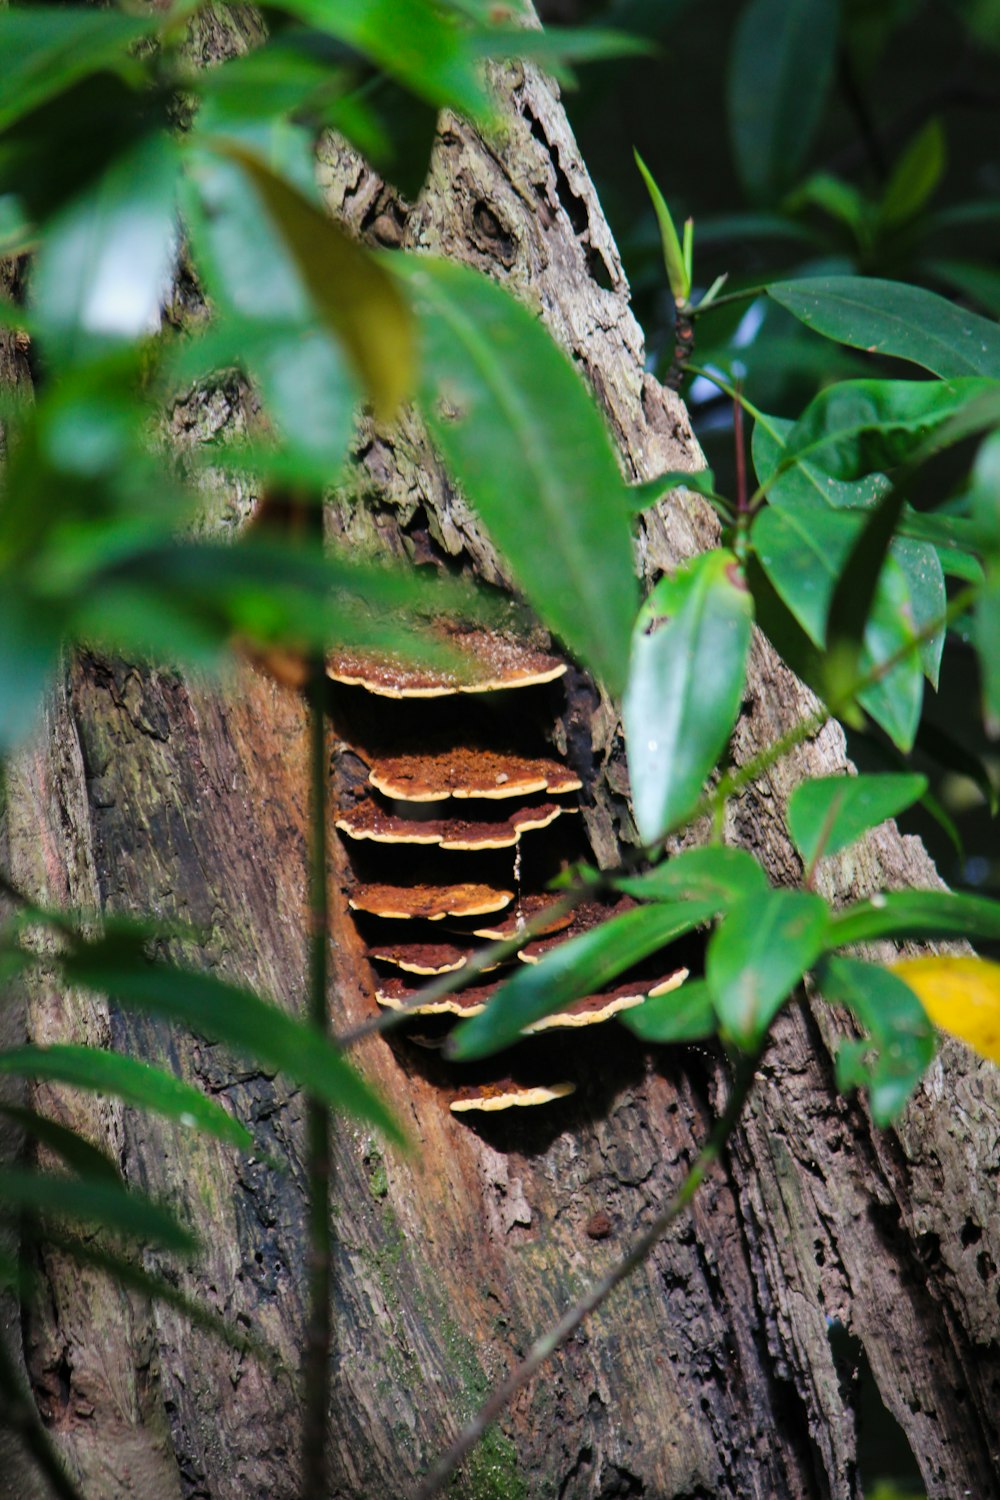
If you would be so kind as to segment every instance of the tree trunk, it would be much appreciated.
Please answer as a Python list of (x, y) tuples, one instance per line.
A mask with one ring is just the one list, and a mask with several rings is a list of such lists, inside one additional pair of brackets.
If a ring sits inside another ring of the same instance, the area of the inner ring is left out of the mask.
[[(875, 1132), (862, 1104), (836, 1095), (830, 1066), (837, 1018), (802, 1004), (783, 1015), (732, 1152), (655, 1254), (528, 1387), (469, 1462), (451, 1494), (484, 1497), (850, 1497), (858, 1494), (856, 1386), (827, 1336), (833, 1318), (861, 1341), (885, 1404), (905, 1431), (931, 1496), (998, 1495), (997, 1071), (948, 1043), (896, 1132)], [(686, 1046), (647, 1052), (612, 1023), (573, 1044), (578, 1093), (546, 1110), (508, 1112), (471, 1128), (449, 1112), (440, 1072), (401, 1045), (371, 1038), (357, 1058), (406, 1123), (415, 1149), (400, 1155), (347, 1121), (336, 1126), (334, 1181), (336, 1284), (331, 1495), (354, 1499), (403, 1494), (543, 1328), (623, 1251), (678, 1183), (718, 1110), (726, 1078), (713, 1051)], [(224, 690), (84, 654), (71, 664), (35, 745), (10, 774), (1, 851), (17, 882), (44, 902), (179, 918), (205, 929), (204, 963), (302, 1010), (306, 964), (306, 724), (300, 701), (248, 667)], [(535, 306), (584, 370), (605, 406), (628, 473), (643, 478), (698, 462), (685, 410), (648, 375), (619, 259), (552, 85), (516, 66), (498, 78), (508, 105), (502, 138), (485, 145), (465, 124), (445, 118), (427, 189), (415, 208), (403, 204), (349, 151), (329, 140), (320, 165), (330, 206), (374, 241), (455, 256), (493, 274)], [(299, 1404), (293, 1374), (279, 1376), (54, 1254), (43, 1263), (47, 1295), (23, 1321), (21, 1346), (40, 1409), (88, 1497), (289, 1497), (296, 1492)], [(42, 1106), (112, 1147), (131, 1182), (169, 1199), (201, 1233), (203, 1255), (174, 1276), (182, 1288), (270, 1338), (295, 1372), (302, 1342), (305, 1242), (302, 1097), (282, 1078), (243, 1070), (201, 1040), (44, 985), (25, 992), (23, 1026), (35, 1040), (98, 1039), (171, 1067), (219, 1095), (289, 1167), (283, 1176), (182, 1128), (49, 1087), (37, 1089)], [(364, 432), (354, 487), (330, 512), (338, 533), (416, 559), (445, 555), (497, 583), (505, 568), (412, 421), (395, 432)], [(613, 708), (577, 673), (547, 695), (552, 742), (588, 771), (584, 813), (597, 859), (608, 864), (630, 838), (620, 730)], [(783, 822), (788, 792), (802, 778), (846, 766), (842, 733), (829, 726), (732, 802), (726, 837), (753, 851), (778, 884), (802, 877)], [(828, 897), (937, 881), (922, 847), (890, 826), (825, 866)], [(743, 762), (811, 708), (810, 696), (758, 639), (734, 756)], [(344, 893), (346, 857), (334, 835), (332, 959), (337, 1027), (365, 1019), (374, 1007), (371, 977)], [(716, 523), (695, 495), (679, 494), (643, 522), (636, 561), (645, 577), (712, 543)], [(173, 414), (177, 440), (201, 441), (220, 425), (255, 421), (252, 398), (236, 385), (193, 397)], [(0, 1493), (20, 1500), (45, 1490), (9, 1452)], [(251, 500), (233, 494), (224, 499), (238, 518)]]

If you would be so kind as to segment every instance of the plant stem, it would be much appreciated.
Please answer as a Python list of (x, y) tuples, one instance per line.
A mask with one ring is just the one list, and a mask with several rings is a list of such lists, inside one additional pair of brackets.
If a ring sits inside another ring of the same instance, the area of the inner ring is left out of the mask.
[(571, 1305), (555, 1325), (535, 1342), (525, 1359), (502, 1382), (435, 1465), (415, 1493), (414, 1500), (432, 1500), (461, 1461), (522, 1386), (635, 1269), (643, 1264), (664, 1234), (688, 1206), (711, 1166), (721, 1155), (737, 1123), (749, 1093), (766, 1041), (765, 1037), (756, 1051), (739, 1058), (728, 1102), (673, 1197), (623, 1259)]
[[(317, 1500), (326, 1494), (327, 1430), (330, 1389), (331, 1301), (330, 1161), (330, 1111), (319, 1099), (309, 1095), (306, 1105), (307, 1157), (306, 1167), (309, 1197), (308, 1314), (302, 1368), (304, 1411), (302, 1442), (302, 1500)], [(323, 1036), (327, 1035), (328, 913), (326, 805), (327, 765), (325, 719), (326, 673), (321, 655), (310, 660), (307, 689), (310, 717), (309, 975), (308, 1016), (313, 1027)]]
[(25, 1447), (45, 1477), (53, 1493), (61, 1500), (85, 1500), (69, 1476), (23, 1384), (18, 1371), (2, 1338), (0, 1338), (0, 1394), (4, 1399), (2, 1425), (20, 1436)]
[(716, 297), (706, 306), (699, 304), (689, 308), (689, 316), (695, 319), (699, 316), (714, 311), (720, 307), (746, 301), (751, 301), (762, 295), (766, 294), (768, 290), (768, 284), (760, 284), (746, 289), (738, 290)]

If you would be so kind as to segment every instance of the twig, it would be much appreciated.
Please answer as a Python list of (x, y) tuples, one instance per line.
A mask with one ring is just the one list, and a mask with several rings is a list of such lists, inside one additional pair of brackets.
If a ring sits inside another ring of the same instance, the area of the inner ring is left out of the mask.
[(414, 1494), (413, 1500), (429, 1500), (440, 1491), (449, 1477), (520, 1388), (633, 1271), (645, 1261), (661, 1238), (687, 1207), (712, 1164), (719, 1158), (742, 1112), (766, 1043), (766, 1037), (756, 1051), (740, 1058), (727, 1104), (674, 1196), (624, 1258), (567, 1309), (560, 1320), (534, 1344), (526, 1358), (495, 1391), (435, 1465)]
[[(309, 1199), (308, 1313), (302, 1367), (304, 1411), (302, 1438), (302, 1500), (313, 1500), (326, 1494), (327, 1430), (330, 1389), (331, 1301), (330, 1158), (330, 1113), (327, 1105), (311, 1094), (306, 1105), (307, 1153), (306, 1165)], [(328, 913), (326, 798), (327, 768), (325, 717), (326, 676), (323, 657), (311, 659), (307, 689), (310, 711), (309, 983), (308, 1019), (320, 1035), (327, 1035)]]

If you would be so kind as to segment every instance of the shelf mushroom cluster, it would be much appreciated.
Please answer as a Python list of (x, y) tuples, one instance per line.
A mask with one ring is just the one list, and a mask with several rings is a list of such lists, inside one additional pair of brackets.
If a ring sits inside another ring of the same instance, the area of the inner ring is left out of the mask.
[[(535, 753), (520, 691), (549, 684), (566, 673), (565, 661), (484, 630), (448, 631), (451, 671), (420, 669), (385, 656), (340, 653), (328, 661), (328, 676), (348, 691), (349, 746), (364, 770), (337, 807), (336, 825), (349, 842), (354, 880), (348, 895), (376, 974), (375, 999), (380, 1006), (422, 1016), (468, 1017), (481, 1012), (517, 962), (537, 963), (551, 947), (596, 925), (614, 908), (591, 902), (553, 919), (517, 956), (489, 977), (423, 1004), (416, 996), (431, 977), (460, 971), (491, 940), (513, 936), (554, 901), (542, 888), (565, 860), (570, 843), (561, 831), (577, 820), (580, 779), (563, 762)], [(621, 983), (580, 999), (526, 1029), (534, 1033), (593, 1025), (683, 982), (688, 971), (678, 968), (664, 977)], [(540, 1081), (530, 1064), (508, 1075), (456, 1086), (452, 1111), (489, 1111), (547, 1102), (573, 1093), (574, 1083)], [(447, 700), (429, 708), (426, 700)]]

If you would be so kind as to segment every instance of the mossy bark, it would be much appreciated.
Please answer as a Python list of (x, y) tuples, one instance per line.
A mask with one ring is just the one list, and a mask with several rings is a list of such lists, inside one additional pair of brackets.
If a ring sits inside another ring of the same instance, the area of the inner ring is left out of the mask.
[[(523, 1393), (451, 1491), (475, 1497), (854, 1497), (858, 1422), (851, 1379), (832, 1354), (827, 1321), (837, 1318), (862, 1341), (885, 1403), (905, 1430), (933, 1497), (998, 1494), (997, 1073), (948, 1045), (896, 1132), (875, 1132), (862, 1106), (836, 1096), (830, 1058), (838, 1023), (803, 1004), (782, 1017), (734, 1149), (654, 1256)], [(347, 1122), (335, 1134), (335, 1325), (331, 1495), (353, 1500), (403, 1494), (530, 1342), (616, 1256), (671, 1193), (704, 1138), (725, 1082), (713, 1051), (683, 1047), (647, 1053), (612, 1026), (575, 1044), (580, 1091), (548, 1112), (514, 1112), (474, 1129), (450, 1116), (434, 1073), (396, 1045), (372, 1038), (357, 1059), (406, 1123), (414, 1149), (404, 1156)], [(299, 700), (245, 666), (224, 689), (83, 654), (70, 665), (37, 742), (10, 776), (3, 843), (14, 878), (45, 902), (179, 918), (204, 930), (201, 962), (303, 1010), (306, 965), (306, 723)], [(320, 173), (331, 207), (374, 241), (456, 256), (494, 275), (535, 306), (595, 385), (630, 475), (642, 478), (699, 461), (683, 406), (648, 375), (619, 259), (553, 88), (533, 72), (512, 67), (497, 80), (507, 105), (502, 136), (486, 144), (460, 122), (445, 119), (425, 194), (406, 206), (339, 142), (325, 144)], [(296, 1494), (298, 1409), (296, 1384), (224, 1349), (164, 1307), (150, 1307), (50, 1256), (42, 1267), (49, 1295), (21, 1326), (23, 1354), (44, 1416), (90, 1500), (122, 1495), (281, 1499)], [(283, 1174), (157, 1119), (46, 1088), (40, 1102), (112, 1148), (130, 1181), (167, 1197), (200, 1231), (204, 1253), (189, 1266), (158, 1267), (233, 1320), (249, 1319), (296, 1369), (304, 1322), (303, 1102), (286, 1079), (244, 1069), (201, 1040), (47, 987), (25, 994), (24, 1025), (37, 1040), (87, 1037), (166, 1063), (223, 1099), (289, 1167)], [(343, 539), (421, 561), (443, 556), (493, 582), (506, 582), (505, 568), (413, 421), (361, 434), (354, 486), (331, 507), (330, 525)], [(596, 856), (607, 864), (631, 837), (618, 717), (579, 673), (552, 695), (551, 737), (587, 769), (587, 821)], [(726, 837), (754, 852), (778, 884), (802, 876), (783, 824), (787, 795), (800, 778), (845, 767), (844, 738), (828, 727), (732, 802)], [(920, 845), (889, 826), (825, 867), (825, 894), (838, 898), (937, 878)], [(742, 762), (810, 709), (810, 696), (759, 640), (734, 754)], [(338, 846), (331, 871), (334, 1024), (358, 1022), (372, 1011), (371, 981), (344, 894), (345, 858)], [(636, 565), (646, 578), (713, 542), (716, 524), (696, 496), (681, 493), (642, 522)], [(191, 443), (256, 421), (252, 395), (240, 383), (192, 397), (173, 414), (177, 439)], [(256, 497), (219, 491), (218, 520), (238, 523)], [(24, 1468), (9, 1455), (0, 1496), (31, 1494)]]

